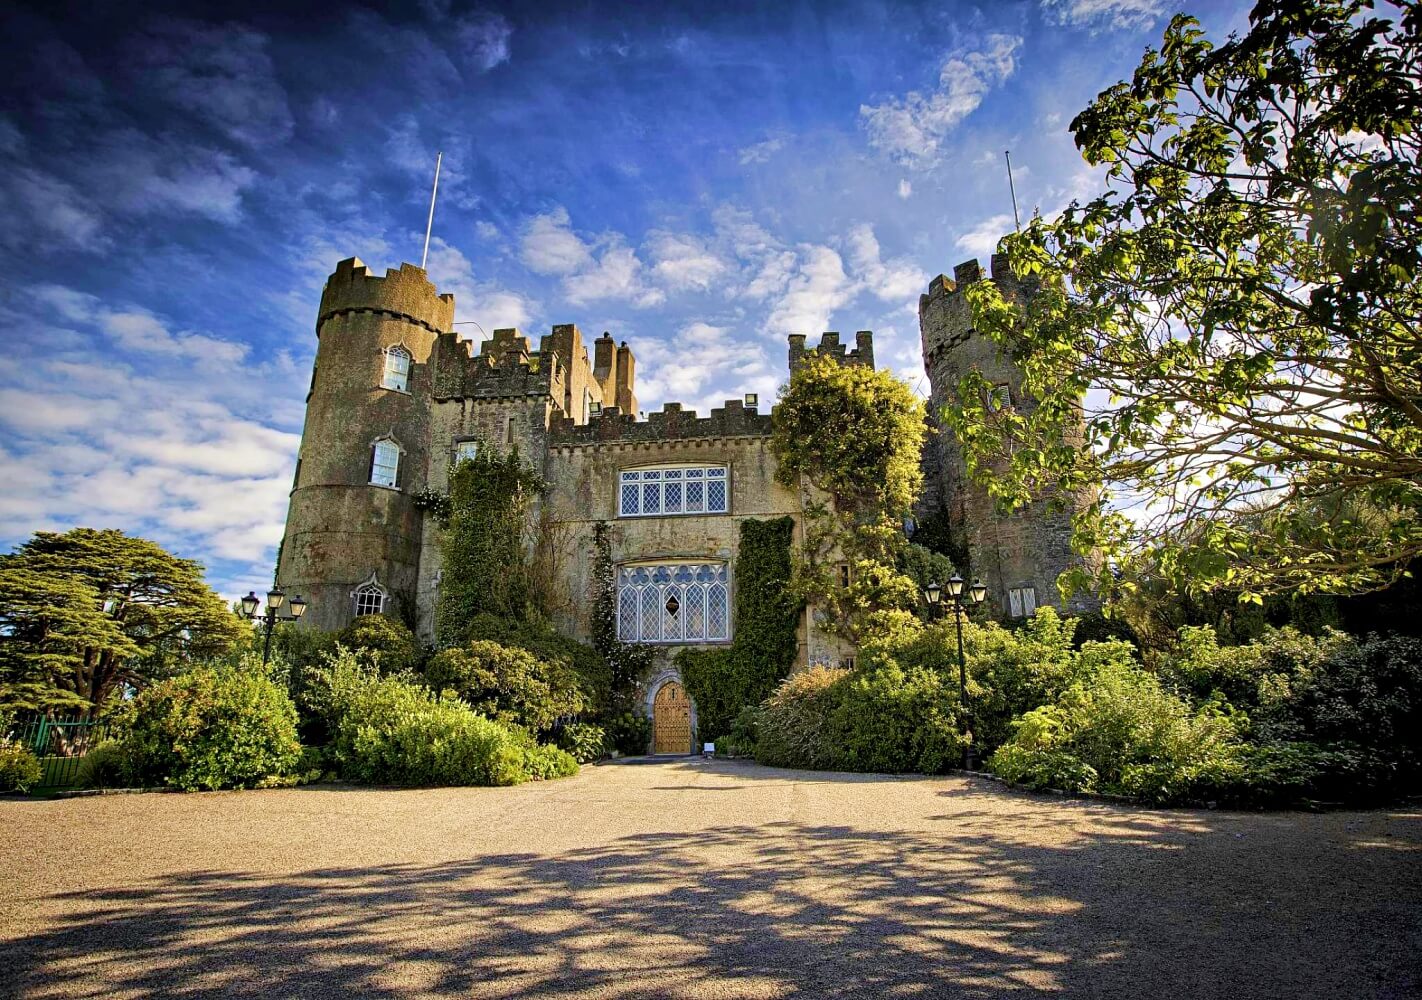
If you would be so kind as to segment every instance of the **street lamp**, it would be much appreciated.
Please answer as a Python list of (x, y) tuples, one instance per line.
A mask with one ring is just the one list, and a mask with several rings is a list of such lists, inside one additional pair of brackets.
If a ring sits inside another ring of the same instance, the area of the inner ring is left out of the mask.
[[(963, 714), (964, 722), (962, 726), (964, 738), (963, 765), (964, 770), (972, 770), (974, 762), (972, 746), (967, 737), (971, 734), (967, 724), (966, 662), (962, 626), (962, 621), (968, 607), (981, 603), (985, 599), (987, 587), (976, 580), (964, 595), (964, 580), (956, 573), (947, 581), (947, 593), (951, 597), (957, 636), (960, 683), (960, 710)], [(923, 593), (931, 614), (937, 611), (942, 597), (942, 590), (936, 582), (930, 582), (924, 588)]]
[[(266, 611), (258, 616), (257, 609), (263, 602), (253, 591), (239, 600), (239, 614), (243, 619), (259, 621), (265, 626), (265, 635), (263, 655), (263, 666), (268, 665), (272, 632), (277, 621), (295, 621), (300, 619), (306, 611), (308, 604), (300, 595), (295, 596), (287, 603), (283, 591), (277, 586), (266, 594)], [(288, 604), (289, 612), (288, 616), (279, 616), (279, 611), (284, 602)]]

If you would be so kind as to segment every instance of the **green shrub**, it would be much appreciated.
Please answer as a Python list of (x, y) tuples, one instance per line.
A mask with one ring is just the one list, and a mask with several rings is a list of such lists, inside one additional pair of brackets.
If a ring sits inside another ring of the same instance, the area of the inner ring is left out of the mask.
[[(988, 766), (1004, 777), (1027, 774), (1034, 784), (1046, 784), (1051, 773), (1063, 774), (1079, 789), (1131, 795), (1159, 803), (1195, 800), (1207, 788), (1217, 787), (1236, 770), (1239, 742), (1234, 722), (1210, 706), (1195, 710), (1186, 701), (1164, 688), (1156, 677), (1135, 665), (1109, 658), (1088, 676), (1073, 683), (1056, 702), (1025, 713), (1016, 723), (1012, 741), (992, 756)], [(1083, 766), (1078, 767), (1059, 755), (1071, 758)]]
[(504, 646), (487, 640), (474, 640), (462, 646), (444, 650), (434, 656), (425, 667), (424, 680), (436, 692), (450, 690), (482, 715), (502, 723), (522, 726), (536, 732), (547, 731), (558, 717), (579, 713), (584, 705), (576, 674), (564, 661), (541, 661), (524, 649)]
[(334, 739), (332, 750), (344, 777), (367, 783), (420, 786), (437, 785), (510, 785), (529, 780), (576, 773), (578, 763), (558, 748), (538, 745), (529, 733), (510, 729), (479, 715), (461, 701), (440, 698), (423, 687), (396, 677), (376, 678), (348, 653), (331, 663), (329, 670)]
[(639, 712), (623, 712), (606, 719), (604, 723), (604, 727), (610, 749), (624, 755), (635, 756), (647, 753), (652, 737), (652, 720)]
[(77, 783), (82, 788), (116, 788), (129, 786), (131, 770), (127, 753), (121, 739), (109, 739), (99, 743), (90, 750), (81, 763)]
[(558, 734), (558, 746), (569, 753), (579, 764), (595, 762), (606, 754), (607, 737), (603, 727), (586, 723), (572, 723), (562, 727)]
[(611, 702), (611, 670), (606, 660), (593, 647), (561, 634), (546, 622), (536, 618), (518, 621), (481, 613), (472, 619), (466, 631), (467, 639), (492, 641), (502, 646), (525, 650), (544, 663), (565, 665), (575, 673), (584, 706), (590, 710), (603, 712)]
[(287, 693), (269, 678), (232, 669), (203, 667), (154, 685), (137, 695), (128, 713), (123, 749), (128, 758), (131, 778), (141, 786), (167, 785), (187, 790), (252, 787), (271, 776), (287, 774), (299, 759), (300, 747), (296, 734), (296, 709)]
[(1010, 743), (999, 747), (991, 759), (992, 771), (1012, 783), (1035, 789), (1055, 789), (1075, 793), (1096, 791), (1099, 778), (1095, 770), (1068, 751), (1031, 748)]
[(716, 754), (724, 756), (743, 757), (755, 757), (759, 738), (758, 734), (762, 716), (762, 712), (759, 706), (747, 706), (740, 711), (732, 722), (729, 732), (715, 740)]
[(30, 750), (22, 745), (7, 739), (0, 739), (0, 792), (27, 792), (41, 781), (42, 769), (38, 760)]
[(956, 686), (950, 686), (936, 671), (920, 668), (887, 667), (870, 671), (853, 671), (836, 686), (837, 703), (829, 719), (828, 737), (837, 769), (854, 771), (941, 773), (961, 759), (963, 741), (958, 729), (958, 710)]
[(397, 673), (418, 668), (423, 655), (422, 648), (409, 628), (398, 619), (382, 614), (370, 614), (357, 617), (334, 637), (340, 645), (355, 652), (365, 654), (375, 662), (382, 673)]
[(840, 756), (831, 742), (828, 719), (838, 704), (840, 694), (839, 687), (850, 674), (846, 669), (817, 666), (787, 677), (763, 704), (756, 750), (756, 761), (772, 766), (829, 770), (837, 765)]

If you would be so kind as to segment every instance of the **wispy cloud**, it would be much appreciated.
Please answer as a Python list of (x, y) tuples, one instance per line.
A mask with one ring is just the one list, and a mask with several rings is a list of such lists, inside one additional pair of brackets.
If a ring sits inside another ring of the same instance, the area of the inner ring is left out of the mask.
[(1167, 5), (1163, 0), (1042, 0), (1043, 11), (1058, 23), (1101, 29), (1108, 28), (1117, 30), (1139, 28), (1154, 23), (1166, 13)]
[(955, 51), (941, 65), (936, 88), (926, 94), (918, 91), (875, 105), (861, 105), (860, 115), (871, 145), (907, 167), (922, 168), (932, 165), (939, 157), (942, 142), (955, 126), (979, 107), (990, 90), (1009, 78), (1016, 69), (1016, 53), (1024, 41), (1020, 36), (1000, 33), (988, 34), (980, 47)]

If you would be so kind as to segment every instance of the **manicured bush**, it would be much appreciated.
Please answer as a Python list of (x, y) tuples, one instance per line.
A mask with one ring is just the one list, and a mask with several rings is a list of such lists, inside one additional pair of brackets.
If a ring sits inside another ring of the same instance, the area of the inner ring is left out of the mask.
[(607, 738), (603, 727), (586, 723), (571, 723), (561, 728), (558, 734), (558, 746), (569, 753), (579, 764), (594, 762), (602, 758), (607, 752)]
[(42, 769), (37, 757), (27, 748), (16, 742), (6, 739), (0, 739), (0, 792), (27, 792), (41, 781)]
[(564, 661), (542, 661), (526, 650), (483, 640), (473, 640), (461, 646), (444, 650), (432, 657), (424, 671), (424, 679), (434, 692), (452, 691), (481, 715), (502, 723), (522, 726), (536, 732), (547, 731), (559, 717), (578, 713), (584, 706), (577, 676)]
[(397, 673), (418, 668), (423, 657), (423, 649), (408, 627), (398, 619), (384, 614), (370, 614), (357, 617), (336, 635), (336, 641), (344, 647), (371, 657), (382, 673)]
[(107, 739), (94, 746), (84, 758), (80, 765), (78, 785), (83, 788), (113, 788), (126, 787), (131, 784), (129, 759), (122, 739)]
[(132, 780), (143, 786), (167, 785), (187, 790), (252, 787), (271, 777), (287, 774), (301, 756), (296, 733), (297, 711), (286, 691), (266, 677), (230, 668), (203, 667), (153, 685), (137, 696), (127, 713), (124, 747)]
[(551, 664), (561, 664), (571, 669), (576, 677), (581, 698), (586, 709), (602, 712), (611, 701), (611, 674), (609, 664), (593, 647), (561, 634), (545, 621), (535, 618), (519, 621), (482, 614), (474, 617), (467, 627), (468, 641), (481, 640), (491, 641), (506, 647), (526, 650), (539, 660)]
[(963, 741), (958, 728), (957, 689), (932, 669), (887, 666), (876, 670), (854, 670), (835, 685), (836, 705), (829, 719), (827, 735), (835, 768), (850, 771), (942, 773), (961, 758)]
[(578, 763), (557, 747), (540, 746), (528, 733), (503, 726), (480, 715), (460, 700), (441, 698), (420, 685), (395, 677), (379, 678), (349, 653), (333, 659), (327, 670), (333, 737), (332, 751), (344, 778), (369, 783), (419, 786), (440, 785), (507, 785), (576, 773)]

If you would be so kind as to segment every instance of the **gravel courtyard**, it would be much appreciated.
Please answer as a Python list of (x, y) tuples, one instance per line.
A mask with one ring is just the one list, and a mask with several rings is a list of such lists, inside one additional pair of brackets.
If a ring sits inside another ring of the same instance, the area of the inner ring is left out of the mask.
[(1422, 811), (1273, 815), (1147, 810), (1016, 793), (976, 779), (883, 777), (783, 771), (736, 763), (680, 762), (589, 767), (575, 779), (508, 789), (371, 790), (331, 787), (236, 793), (108, 796), (55, 801), (0, 800), (0, 995), (27, 997), (597, 996), (602, 997), (958, 996), (989, 998), (1037, 993), (1098, 997), (1418, 997), (1422, 991)]

